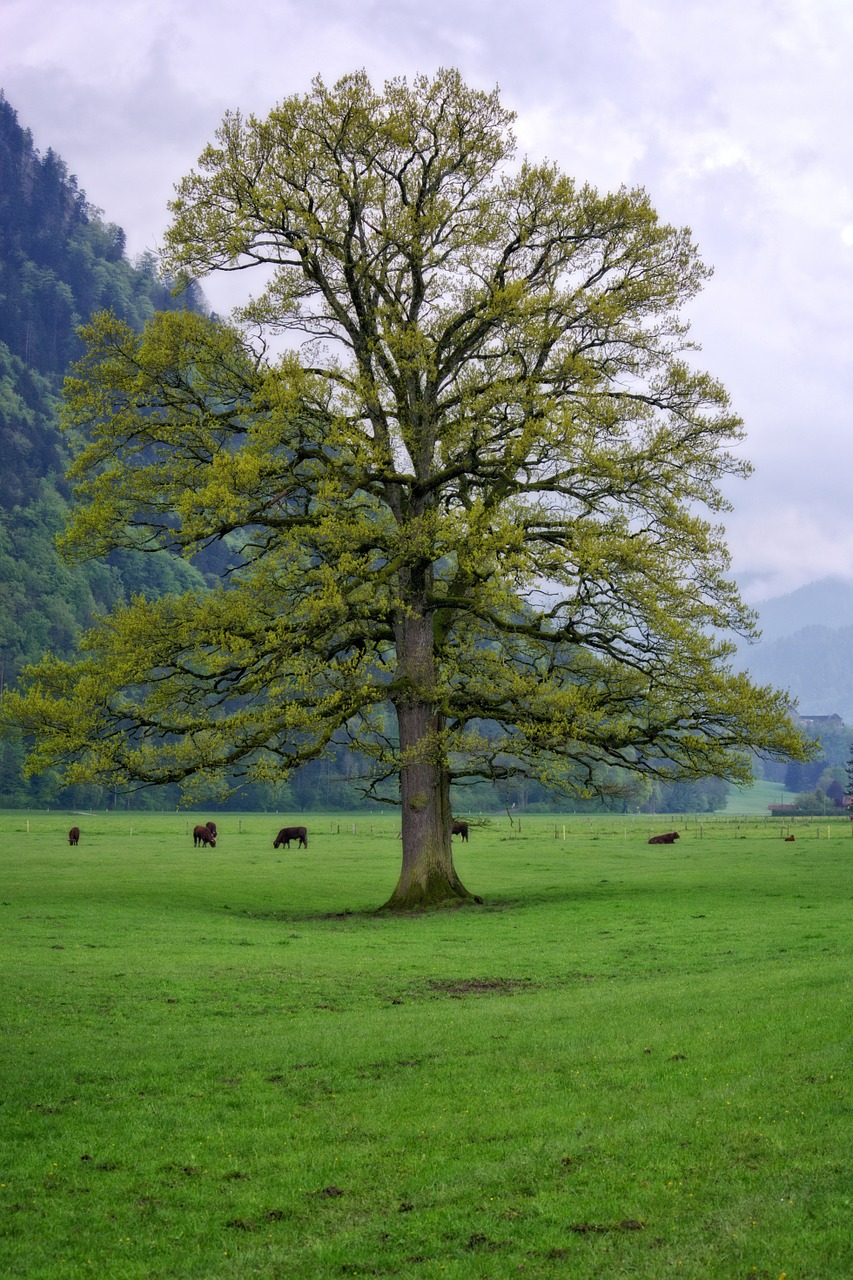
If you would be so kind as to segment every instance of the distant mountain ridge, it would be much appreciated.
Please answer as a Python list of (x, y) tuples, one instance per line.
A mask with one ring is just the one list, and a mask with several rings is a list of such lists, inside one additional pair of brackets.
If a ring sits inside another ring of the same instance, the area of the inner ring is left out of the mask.
[(805, 585), (792, 592), (760, 602), (754, 606), (759, 614), (763, 642), (775, 641), (784, 636), (791, 635), (802, 628), (814, 626), (836, 628), (853, 626), (853, 582), (837, 577), (827, 577)]
[(739, 663), (758, 683), (769, 684), (787, 690), (798, 703), (798, 711), (804, 715), (840, 715), (847, 724), (853, 725), (853, 583), (837, 577), (828, 577), (804, 586), (793, 592), (758, 603), (762, 640), (756, 645), (742, 645), (738, 655)]

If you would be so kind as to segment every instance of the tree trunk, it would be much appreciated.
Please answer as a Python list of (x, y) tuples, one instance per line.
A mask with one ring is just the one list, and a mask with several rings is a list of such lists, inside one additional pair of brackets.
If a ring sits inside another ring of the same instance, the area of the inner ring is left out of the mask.
[(398, 627), (398, 668), (404, 676), (403, 691), (394, 698), (401, 756), (402, 866), (397, 886), (382, 909), (406, 911), (450, 901), (474, 901), (458, 877), (453, 864), (451, 837), (450, 779), (441, 738), (443, 718), (435, 705), (424, 697), (425, 690), (435, 687), (432, 620), (424, 615), (406, 618)]

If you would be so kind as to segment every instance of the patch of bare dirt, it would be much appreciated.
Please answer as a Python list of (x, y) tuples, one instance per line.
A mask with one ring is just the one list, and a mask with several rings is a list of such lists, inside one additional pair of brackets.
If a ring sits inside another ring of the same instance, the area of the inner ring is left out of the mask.
[(511, 994), (517, 990), (530, 989), (531, 984), (524, 980), (504, 978), (473, 978), (469, 979), (434, 979), (429, 981), (428, 986), (434, 992), (457, 998), (474, 995), (493, 994)]
[(568, 1230), (578, 1234), (587, 1234), (592, 1233), (597, 1234), (615, 1231), (639, 1231), (645, 1229), (645, 1223), (630, 1218), (616, 1223), (607, 1224), (589, 1223), (582, 1223), (570, 1224)]

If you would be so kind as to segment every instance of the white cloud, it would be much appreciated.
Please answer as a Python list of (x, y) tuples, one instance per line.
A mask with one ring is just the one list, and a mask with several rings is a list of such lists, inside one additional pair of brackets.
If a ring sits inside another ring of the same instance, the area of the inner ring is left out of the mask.
[(736, 576), (749, 581), (748, 599), (757, 601), (793, 590), (817, 578), (831, 576), (853, 581), (853, 529), (848, 522), (835, 517), (827, 520), (819, 510), (810, 514), (792, 501), (756, 511), (747, 512), (729, 521), (729, 535), (736, 535), (736, 552), (733, 566)]
[[(746, 420), (756, 476), (737, 490), (730, 536), (738, 570), (789, 587), (827, 572), (853, 572), (853, 523), (846, 483), (853, 397), (849, 339), (853, 325), (853, 76), (853, 9), (848, 0), (596, 0), (546, 0), (534, 7), (517, 0), (327, 0), (322, 9), (292, 0), (258, 0), (249, 8), (229, 0), (42, 0), (36, 22), (25, 0), (7, 0), (0, 8), (0, 85), (41, 149), (51, 146), (62, 155), (91, 199), (126, 230), (132, 253), (156, 245), (163, 235), (173, 184), (190, 169), (228, 107), (263, 114), (286, 94), (304, 90), (318, 71), (328, 82), (361, 65), (377, 80), (453, 64), (482, 88), (500, 84), (505, 101), (517, 110), (520, 150), (547, 157), (599, 187), (644, 184), (664, 219), (689, 225), (716, 274), (690, 312), (704, 350), (699, 360), (725, 383)], [(207, 285), (212, 304), (222, 308), (234, 300), (242, 282)]]

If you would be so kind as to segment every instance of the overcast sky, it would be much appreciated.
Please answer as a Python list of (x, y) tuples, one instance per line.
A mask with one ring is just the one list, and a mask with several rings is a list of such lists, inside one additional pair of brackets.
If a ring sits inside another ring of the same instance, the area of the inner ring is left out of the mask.
[[(853, 363), (853, 0), (549, 0), (536, 6), (514, 0), (260, 0), (41, 0), (2, 0), (0, 7), (0, 86), (42, 153), (50, 146), (61, 155), (92, 203), (125, 229), (131, 256), (160, 244), (173, 185), (192, 167), (229, 107), (262, 115), (285, 96), (307, 90), (314, 73), (331, 83), (342, 73), (364, 67), (375, 81), (457, 65), (468, 82), (489, 89), (499, 84), (505, 103), (516, 110), (520, 148), (604, 189), (624, 184), (645, 186), (663, 218), (692, 228), (703, 257), (716, 271), (691, 313), (702, 365), (725, 383), (748, 427), (746, 453), (757, 469), (750, 480), (732, 487), (735, 512), (726, 520), (734, 570), (747, 598), (756, 601), (832, 573), (853, 580)], [(221, 311), (234, 302), (234, 279), (204, 282), (206, 296)]]

